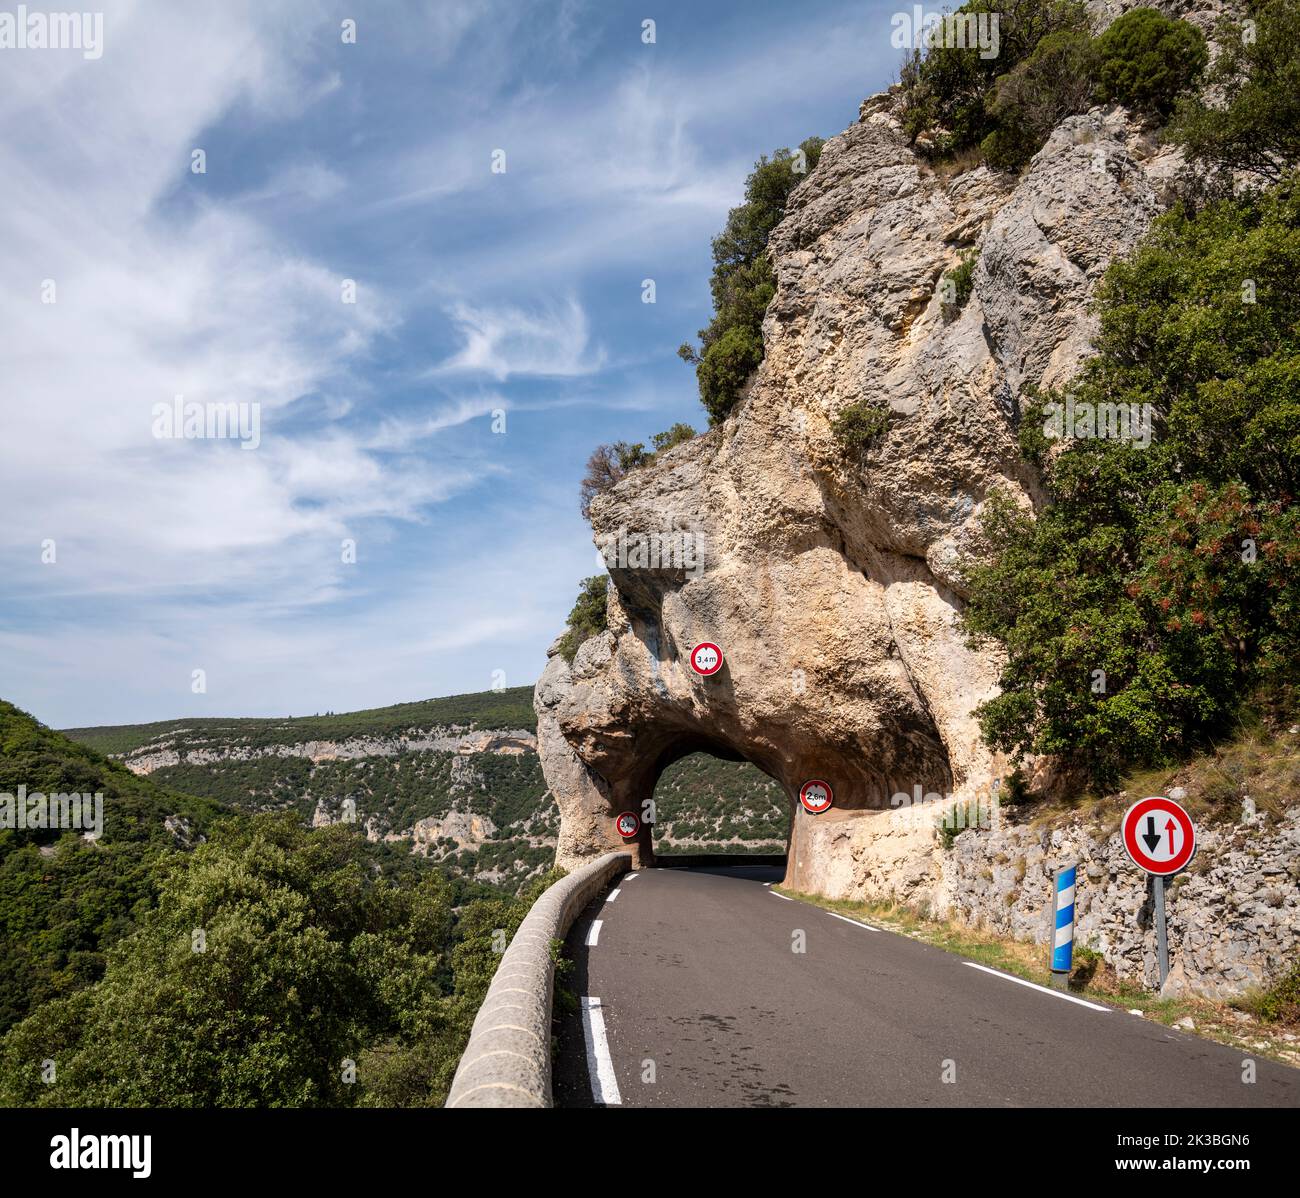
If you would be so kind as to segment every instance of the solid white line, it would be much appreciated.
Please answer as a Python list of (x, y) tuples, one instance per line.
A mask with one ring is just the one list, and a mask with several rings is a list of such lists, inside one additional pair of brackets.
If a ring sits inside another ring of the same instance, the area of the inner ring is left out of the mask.
[(880, 930), (858, 920), (847, 917), (834, 912), (826, 911), (833, 917), (848, 922), (858, 927), (873, 931)]
[(1099, 1012), (1108, 1012), (1111, 1008), (1096, 1004), (1063, 992), (1054, 990), (994, 969), (967, 960), (964, 964), (990, 974), (1039, 991), (1045, 994), (1066, 1000)]
[(609, 903), (615, 901), (620, 892), (620, 888), (616, 888), (607, 895), (605, 902)]
[(786, 901), (796, 901), (791, 898), (780, 893), (774, 890), (769, 890), (769, 894), (773, 895)]
[(589, 1074), (593, 1096), (596, 1102), (605, 1105), (621, 1105), (621, 1099), (609, 1051), (600, 998), (583, 997), (581, 1001), (584, 1036), (586, 1043)]
[(585, 943), (588, 946), (596, 946), (598, 942), (599, 936), (603, 921), (599, 920), (594, 920), (589, 927)]

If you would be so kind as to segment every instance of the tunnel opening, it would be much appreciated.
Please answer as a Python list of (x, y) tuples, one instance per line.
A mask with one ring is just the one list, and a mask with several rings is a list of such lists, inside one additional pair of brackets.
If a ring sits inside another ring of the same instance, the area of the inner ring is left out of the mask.
[(718, 866), (785, 867), (793, 814), (786, 791), (779, 781), (742, 756), (720, 746), (684, 744), (665, 758), (653, 790), (650, 829), (655, 863), (661, 867), (708, 868)]

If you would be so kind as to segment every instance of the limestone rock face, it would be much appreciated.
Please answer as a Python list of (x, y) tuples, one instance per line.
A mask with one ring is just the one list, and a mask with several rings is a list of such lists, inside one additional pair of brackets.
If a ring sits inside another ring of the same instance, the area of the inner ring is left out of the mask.
[[(976, 531), (982, 506), (996, 489), (1032, 506), (1038, 484), (1015, 450), (1016, 400), (1024, 386), (1059, 383), (1074, 374), (1089, 350), (1091, 289), (1112, 258), (1130, 249), (1163, 206), (1181, 165), (1175, 153), (1157, 151), (1122, 109), (1096, 110), (1063, 122), (1020, 179), (981, 168), (944, 178), (911, 151), (886, 93), (863, 104), (861, 121), (826, 144), (816, 169), (797, 189), (769, 244), (778, 286), (764, 323), (765, 357), (742, 403), (723, 425), (640, 468), (592, 504), (593, 528), (610, 568), (609, 631), (583, 644), (570, 666), (555, 647), (535, 693), (540, 759), (562, 815), (557, 862), (567, 868), (624, 843), (613, 827), (616, 812), (642, 809), (664, 767), (697, 749), (750, 760), (784, 785), (793, 810), (788, 883), (806, 891), (842, 891), (831, 880), (850, 876), (854, 846), (899, 792), (970, 798), (987, 792), (1005, 765), (982, 744), (973, 709), (996, 692), (997, 657), (968, 647), (957, 622), (964, 599), (961, 561), (979, 549)], [(847, 449), (833, 432), (834, 418), (858, 403), (889, 410), (889, 430), (864, 450)], [(797, 808), (799, 787), (815, 777), (834, 787), (834, 810), (814, 817)], [(943, 274), (974, 253), (973, 290), (964, 304), (946, 302)], [(720, 644), (726, 660), (718, 674), (701, 678), (689, 666), (690, 649), (704, 640)], [(651, 859), (648, 827), (633, 842), (639, 864)]]

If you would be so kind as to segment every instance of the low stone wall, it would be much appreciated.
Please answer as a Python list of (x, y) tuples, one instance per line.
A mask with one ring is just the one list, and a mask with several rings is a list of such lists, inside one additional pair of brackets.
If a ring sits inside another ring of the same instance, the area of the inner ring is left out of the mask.
[(579, 868), (547, 889), (535, 902), (506, 949), (474, 1024), (448, 1097), (446, 1107), (548, 1107), (552, 1106), (550, 1045), (554, 966), (551, 954), (551, 940), (564, 938), (577, 915), (613, 878), (627, 871), (633, 862), (631, 852), (611, 852)]
[[(1076, 901), (1076, 944), (1100, 953), (1120, 976), (1154, 989), (1159, 981), (1147, 877), (1127, 859), (1116, 828), (1079, 820), (1051, 829), (999, 819), (994, 826), (961, 832), (945, 852), (934, 829), (941, 812), (938, 807), (816, 818), (802, 862), (790, 864), (796, 888), (830, 897), (902, 903), (1016, 939), (1047, 944), (1053, 872), (1059, 865), (1079, 865)], [(1300, 951), (1300, 811), (1297, 807), (1280, 818), (1258, 814), (1244, 822), (1199, 828), (1197, 856), (1166, 890), (1171, 971), (1163, 992), (1227, 999), (1273, 983), (1294, 964)]]
[[(1045, 942), (1053, 872), (1057, 866), (1077, 862), (1075, 944), (1098, 951), (1120, 975), (1155, 989), (1159, 981), (1147, 877), (1128, 860), (1117, 833), (1077, 823), (1050, 831), (1013, 825), (961, 834), (943, 857), (943, 891), (938, 904), (969, 922), (1021, 939)], [(1223, 1000), (1272, 984), (1296, 961), (1300, 943), (1300, 809), (1293, 809), (1282, 819), (1199, 828), (1198, 849), (1190, 867), (1171, 881), (1166, 902), (1171, 971), (1162, 993), (1168, 996), (1189, 993)]]

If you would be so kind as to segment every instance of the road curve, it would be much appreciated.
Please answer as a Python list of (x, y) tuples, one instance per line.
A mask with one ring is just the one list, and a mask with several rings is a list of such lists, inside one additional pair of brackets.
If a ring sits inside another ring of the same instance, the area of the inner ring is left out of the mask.
[[(566, 948), (576, 964), (564, 983), (585, 1005), (561, 1018), (554, 1082), (556, 1106), (622, 1105), (656, 1107), (768, 1106), (851, 1107), (974, 1106), (1215, 1107), (1300, 1105), (1300, 1071), (1256, 1057), (1256, 1082), (1243, 1083), (1245, 1054), (1102, 1004), (1083, 1004), (973, 966), (957, 955), (778, 896), (763, 884), (780, 878), (779, 868), (649, 869), (623, 879), (612, 902), (603, 894), (576, 920)], [(806, 952), (792, 952), (801, 930)]]

